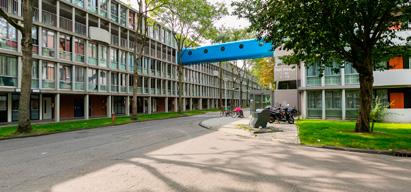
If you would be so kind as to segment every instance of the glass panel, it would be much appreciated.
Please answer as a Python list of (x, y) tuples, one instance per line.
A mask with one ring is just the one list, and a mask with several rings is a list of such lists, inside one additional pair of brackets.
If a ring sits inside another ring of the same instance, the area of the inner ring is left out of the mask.
[(55, 88), (55, 64), (51, 62), (49, 62), (43, 61), (42, 72), (42, 88)]
[(71, 89), (72, 75), (72, 70), (71, 66), (62, 64), (62, 65), (59, 66), (60, 83), (59, 86), (60, 89)]
[(335, 91), (326, 91), (325, 97), (326, 111), (326, 116), (329, 117), (341, 117), (342, 113), (341, 104), (341, 91), (337, 90)]
[(0, 58), (0, 86), (17, 86), (17, 58), (15, 57), (10, 57), (1, 55)]
[(322, 115), (322, 92), (320, 91), (317, 91), (313, 92), (307, 92), (307, 102), (308, 100), (307, 107), (308, 117), (321, 117)]

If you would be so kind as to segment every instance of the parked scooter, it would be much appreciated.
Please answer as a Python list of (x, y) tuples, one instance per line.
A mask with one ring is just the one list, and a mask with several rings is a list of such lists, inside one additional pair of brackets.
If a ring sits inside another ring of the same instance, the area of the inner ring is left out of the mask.
[(297, 114), (297, 110), (293, 107), (292, 107), (286, 106), (288, 107), (277, 107), (275, 108), (271, 107), (269, 108), (271, 113), (270, 116), (269, 121), (270, 123), (279, 122), (287, 122), (290, 124), (294, 124), (295, 118), (294, 120), (294, 116)]

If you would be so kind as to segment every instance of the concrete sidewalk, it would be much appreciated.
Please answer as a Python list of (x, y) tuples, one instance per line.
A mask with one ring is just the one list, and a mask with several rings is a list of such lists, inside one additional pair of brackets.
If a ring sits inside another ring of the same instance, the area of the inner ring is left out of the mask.
[(267, 124), (267, 128), (261, 131), (264, 133), (256, 133), (260, 131), (248, 131), (239, 127), (248, 127), (251, 120), (251, 116), (248, 110), (245, 114), (245, 118), (220, 117), (210, 119), (200, 122), (200, 126), (210, 129), (224, 132), (240, 136), (255, 137), (259, 139), (266, 140), (275, 141), (283, 143), (294, 144), (299, 144), (298, 130), (295, 124), (288, 124), (284, 123), (276, 124)]

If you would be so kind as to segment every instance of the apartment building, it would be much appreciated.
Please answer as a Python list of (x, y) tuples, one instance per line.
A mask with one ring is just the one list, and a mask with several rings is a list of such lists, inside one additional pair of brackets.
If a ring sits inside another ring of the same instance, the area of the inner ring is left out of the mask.
[[(130, 115), (134, 63), (132, 54), (135, 41), (133, 35), (136, 23), (136, 11), (121, 2), (113, 0), (33, 0), (34, 9), (32, 37), (34, 46), (33, 55), (31, 109), (31, 120), (58, 121), (72, 119), (85, 119), (109, 116), (113, 113), (119, 115)], [(150, 40), (144, 52), (144, 59), (138, 67), (139, 72), (138, 97), (138, 113), (147, 113), (177, 111), (178, 85), (175, 43), (169, 30), (157, 24), (149, 29)], [(19, 94), (22, 80), (21, 35), (3, 19), (0, 20), (0, 122), (12, 122), (18, 120)], [(212, 62), (184, 67), (184, 100), (185, 110), (212, 108), (216, 108), (219, 96), (218, 87), (218, 65)], [(0, 0), (0, 7), (14, 17), (21, 20), (22, 5), (21, 0)], [(239, 99), (238, 91), (231, 88), (241, 86), (236, 82), (231, 81), (225, 97)], [(251, 78), (243, 83), (244, 89), (244, 101), (249, 90), (259, 88), (255, 80)], [(231, 67), (237, 67), (230, 63), (226, 63), (224, 73), (227, 77), (232, 76)]]
[[(319, 77), (319, 65), (311, 65), (307, 67), (302, 64), (301, 69), (301, 85), (299, 88), (299, 96), (301, 101), (302, 117), (307, 118), (334, 119), (356, 119), (358, 115), (359, 105), (359, 76), (350, 63), (333, 63), (334, 67), (326, 67), (324, 73), (324, 77)], [(373, 95), (378, 97), (389, 106), (388, 113), (385, 119), (388, 122), (411, 122), (411, 80), (410, 55), (400, 55), (390, 59), (389, 61), (381, 63), (387, 68), (383, 71), (374, 71), (374, 90)], [(337, 68), (341, 65), (339, 73), (331, 68)]]

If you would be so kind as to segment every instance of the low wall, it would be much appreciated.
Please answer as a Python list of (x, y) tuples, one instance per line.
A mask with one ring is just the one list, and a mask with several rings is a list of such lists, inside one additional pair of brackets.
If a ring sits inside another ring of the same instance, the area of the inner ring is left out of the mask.
[(388, 122), (403, 123), (411, 123), (411, 109), (388, 109), (388, 114), (385, 116), (384, 121)]

